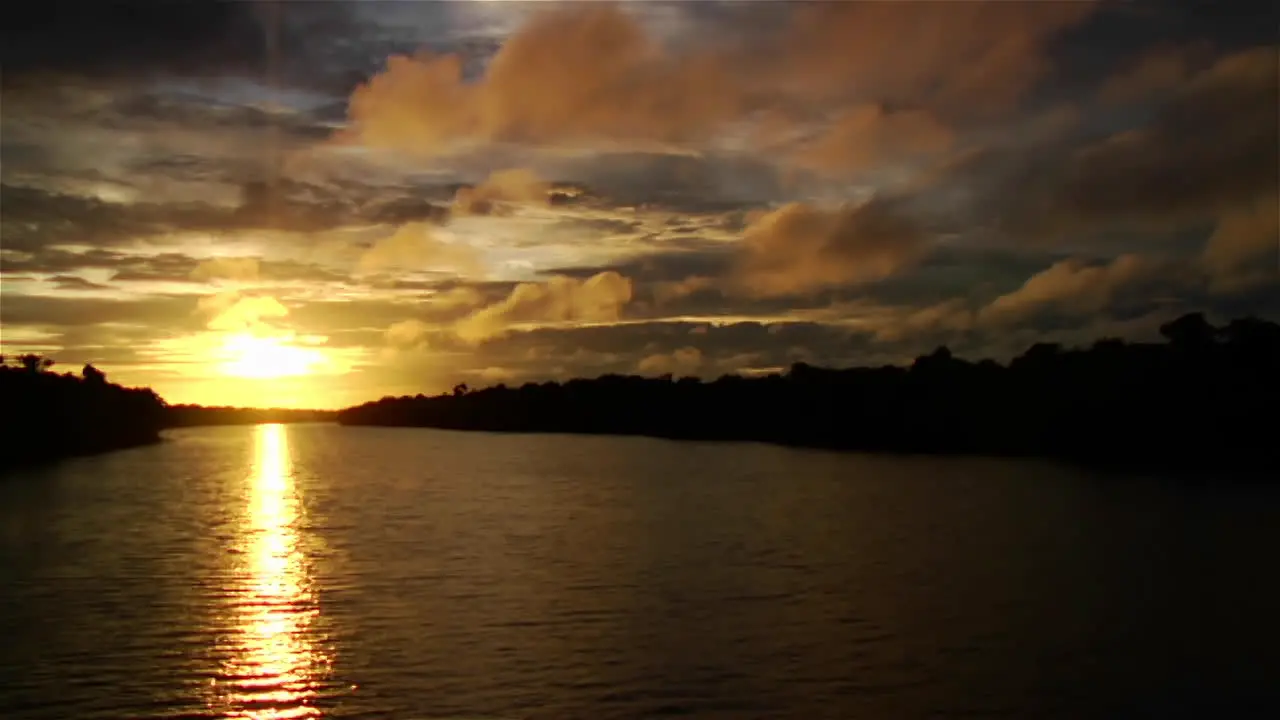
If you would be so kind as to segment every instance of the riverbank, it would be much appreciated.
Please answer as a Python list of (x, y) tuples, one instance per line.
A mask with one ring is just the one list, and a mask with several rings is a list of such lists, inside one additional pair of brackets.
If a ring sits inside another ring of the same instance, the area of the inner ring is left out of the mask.
[(595, 378), (468, 391), (464, 387), (448, 395), (388, 398), (339, 412), (338, 422), (349, 425), (414, 426), (459, 430), (634, 435), (679, 439), (758, 441), (790, 446), (887, 453), (1040, 457), (1133, 470), (1263, 476), (1280, 470), (1272, 432), (1266, 423), (1280, 394), (1274, 367), (1280, 367), (1280, 325), (1247, 317), (1216, 329), (1199, 316), (1187, 316), (1164, 326), (1168, 342), (1131, 344), (1105, 339), (1084, 350), (1037, 344), (1005, 366), (990, 360), (969, 363), (941, 348), (906, 367), (827, 369), (797, 363), (787, 373), (751, 378), (727, 375), (714, 381), (610, 375)]
[(0, 396), (5, 400), (5, 412), (0, 414), (0, 470), (152, 444), (161, 441), (160, 432), (165, 427), (165, 405), (158, 395), (146, 388), (127, 388), (106, 381), (105, 375), (88, 365), (80, 376), (49, 372), (50, 363), (30, 355), (17, 366), (0, 366)]

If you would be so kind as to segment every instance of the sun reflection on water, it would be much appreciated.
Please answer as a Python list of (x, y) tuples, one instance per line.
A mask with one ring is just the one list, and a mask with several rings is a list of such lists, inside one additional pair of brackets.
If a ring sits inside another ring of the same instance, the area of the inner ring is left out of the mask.
[(318, 611), (304, 553), (300, 549), (297, 528), (299, 505), (293, 479), (287, 431), (284, 425), (257, 425), (255, 467), (248, 493), (250, 502), (241, 539), (242, 562), (232, 588), (233, 636), (228, 647), (230, 655), (217, 682), (216, 704), (223, 717), (268, 720), (321, 717), (314, 703), (322, 674), (329, 660), (314, 642), (311, 626)]

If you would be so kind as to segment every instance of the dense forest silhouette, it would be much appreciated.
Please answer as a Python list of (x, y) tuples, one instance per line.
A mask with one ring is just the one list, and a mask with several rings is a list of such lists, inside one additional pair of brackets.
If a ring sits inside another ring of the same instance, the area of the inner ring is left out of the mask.
[(945, 346), (917, 359), (910, 367), (828, 369), (797, 363), (787, 373), (751, 378), (728, 375), (714, 381), (610, 375), (597, 378), (470, 390), (464, 384), (441, 396), (389, 397), (339, 412), (338, 422), (348, 425), (420, 426), (463, 430), (627, 434), (686, 439), (762, 441), (809, 447), (889, 452), (1039, 456), (1149, 469), (1265, 473), (1278, 471), (1276, 406), (1280, 396), (1280, 325), (1250, 316), (1216, 328), (1197, 312), (1161, 326), (1164, 343), (1132, 343), (1106, 338), (1087, 348), (1067, 349), (1057, 344), (1037, 343), (1005, 366), (991, 360), (971, 362), (954, 357)]
[(0, 413), (0, 468), (107, 451), (158, 442), (166, 420), (166, 406), (160, 397), (148, 388), (127, 388), (108, 382), (104, 373), (91, 365), (84, 365), (80, 375), (52, 372), (53, 360), (29, 353), (12, 360), (0, 360), (0, 397), (4, 398), (6, 412)]
[(332, 422), (336, 416), (336, 411), (280, 408), (251, 408), (216, 406), (203, 406), (191, 404), (170, 405), (167, 410), (166, 425), (170, 427), (181, 427), (275, 423)]
[(0, 469), (126, 448), (159, 442), (161, 429), (178, 427), (334, 421), (335, 411), (169, 405), (150, 388), (127, 388), (108, 382), (103, 372), (87, 363), (79, 375), (52, 372), (55, 360), (30, 353), (10, 358), (0, 357), (0, 397), (4, 398), (6, 412), (0, 415)]

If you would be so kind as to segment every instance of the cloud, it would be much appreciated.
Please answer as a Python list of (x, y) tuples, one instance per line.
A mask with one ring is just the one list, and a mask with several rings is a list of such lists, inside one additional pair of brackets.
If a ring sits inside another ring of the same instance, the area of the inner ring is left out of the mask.
[(135, 297), (124, 299), (99, 299), (95, 298), (34, 296), (15, 293), (5, 286), (0, 305), (0, 324), (3, 328), (2, 336), (11, 329), (23, 326), (47, 328), (78, 328), (103, 324), (130, 325), (152, 328), (181, 326), (190, 319), (190, 298), (163, 296)]
[(645, 357), (638, 363), (638, 370), (641, 374), (650, 375), (658, 375), (669, 374), (679, 376), (694, 374), (702, 366), (703, 359), (701, 351), (694, 347), (684, 347), (665, 354), (656, 354)]
[(88, 280), (77, 276), (69, 275), (57, 275), (47, 279), (47, 281), (54, 284), (59, 290), (80, 291), (86, 291), (109, 290), (110, 286), (105, 285)]
[(190, 0), (180, 3), (145, 0), (128, 0), (110, 3), (76, 3), (73, 8), (58, 2), (33, 4), (17, 12), (6, 12), (0, 26), (0, 49), (7, 82), (32, 73), (66, 72), (98, 76), (113, 76), (162, 71), (217, 72), (254, 69), (266, 56), (260, 10), (254, 3), (226, 3), (215, 0)]
[[(1094, 3), (812, 3), (782, 8), (762, 32), (724, 18), (713, 41), (673, 47), (655, 38), (620, 3), (576, 3), (535, 14), (503, 44), (478, 81), (466, 81), (462, 56), (425, 53), (390, 58), (385, 70), (354, 90), (349, 103), (350, 128), (340, 137), (370, 146), (431, 153), (453, 149), (460, 139), (540, 144), (609, 140), (688, 144), (719, 138), (730, 124), (767, 109), (792, 108), (807, 116), (814, 110), (883, 103), (968, 116), (1010, 107), (1044, 76), (1050, 65), (1044, 51), (1051, 37), (1089, 16)], [(923, 129), (921, 118), (906, 113), (898, 123)]]
[(218, 257), (202, 261), (191, 271), (190, 276), (194, 281), (207, 282), (219, 279), (238, 281), (252, 281), (258, 279), (260, 267), (258, 258), (252, 257)]
[(930, 113), (919, 110), (891, 110), (880, 104), (863, 104), (844, 112), (818, 137), (795, 150), (793, 158), (796, 165), (829, 173), (874, 169), (888, 162), (914, 160), (950, 149), (955, 140), (954, 132)]
[(1280, 152), (1280, 135), (1277, 131), (1280, 72), (1274, 48), (1259, 48), (1222, 58), (1210, 68), (1194, 76), (1147, 127), (1118, 134), (1081, 152), (1069, 168), (1062, 210), (1065, 215), (1114, 218), (1205, 213), (1276, 190), (1280, 168), (1274, 160)]
[(419, 320), (411, 318), (393, 324), (385, 331), (385, 339), (390, 346), (400, 349), (410, 349), (421, 346), (432, 327)]
[(1049, 268), (1031, 277), (1016, 291), (1000, 296), (979, 311), (976, 318), (978, 323), (985, 326), (1006, 326), (1019, 324), (1047, 309), (1082, 316), (1098, 314), (1109, 308), (1121, 290), (1136, 283), (1161, 277), (1170, 266), (1155, 259), (1127, 253), (1103, 265), (1092, 264), (1073, 258), (1056, 263)]
[(474, 276), (483, 272), (483, 262), (481, 254), (471, 246), (456, 242), (445, 242), (437, 237), (438, 229), (434, 226), (424, 223), (410, 223), (401, 227), (390, 236), (377, 241), (358, 260), (358, 273), (369, 274), (388, 270), (411, 271), (447, 271)]
[(430, 306), (444, 312), (475, 307), (483, 302), (484, 296), (473, 287), (463, 285), (433, 294), (429, 299)]
[(968, 305), (963, 299), (955, 298), (917, 309), (909, 308), (907, 312), (900, 314), (896, 313), (886, 318), (884, 322), (876, 323), (870, 328), (875, 339), (880, 342), (898, 342), (926, 334), (950, 334), (968, 330), (973, 325), (973, 314), (968, 309)]
[(605, 271), (584, 280), (557, 275), (542, 283), (523, 283), (516, 286), (504, 300), (483, 308), (460, 320), (454, 328), (458, 336), (467, 342), (479, 342), (505, 333), (516, 323), (610, 322), (620, 319), (622, 310), (632, 298), (632, 283), (629, 279), (613, 271)]
[(1151, 99), (1155, 96), (1174, 90), (1186, 80), (1210, 49), (1203, 42), (1190, 45), (1166, 45), (1155, 48), (1141, 54), (1104, 81), (1097, 91), (1098, 101), (1110, 105), (1133, 104)]
[(262, 295), (245, 296), (233, 291), (202, 297), (197, 302), (198, 310), (212, 316), (207, 325), (208, 329), (232, 332), (254, 331), (264, 326), (267, 320), (282, 318), (288, 315), (288, 309), (274, 297)]
[(1280, 280), (1280, 200), (1272, 198), (1261, 200), (1228, 213), (1221, 218), (1208, 242), (1202, 257), (1211, 279), (1211, 289), (1222, 292), (1230, 292)]
[(200, 202), (109, 202), (93, 196), (12, 184), (6, 180), (0, 187), (4, 245), (5, 249), (38, 251), (52, 244), (69, 244), (105, 247), (130, 245), (140, 240), (163, 239), (178, 232), (224, 233), (247, 230), (271, 230), (315, 232), (352, 226), (413, 221), (441, 221), (447, 219), (447, 208), (410, 196), (434, 189), (444, 193), (444, 188), (380, 188), (351, 181), (331, 188), (284, 180), (273, 186), (249, 181), (239, 187), (240, 205), (223, 206)]
[(478, 83), (463, 80), (463, 59), (457, 55), (395, 56), (389, 59), (385, 71), (358, 87), (350, 98), (349, 113), (355, 140), (371, 146), (434, 152), (464, 138), (525, 142), (611, 138), (648, 138), (672, 140), (707, 132), (715, 123), (734, 115), (733, 88), (719, 64), (709, 55), (671, 56), (626, 12), (614, 3), (585, 3), (537, 13), (501, 46)]
[(522, 169), (512, 169), (495, 172), (478, 185), (472, 188), (464, 187), (457, 190), (452, 207), (454, 212), (461, 215), (480, 215), (505, 214), (511, 204), (532, 203), (547, 203), (550, 186), (531, 171)]
[(1162, 232), (1186, 223), (1210, 221), (1255, 198), (1274, 197), (1280, 189), (1280, 167), (1275, 160), (1280, 154), (1280, 72), (1274, 47), (1258, 47), (1226, 55), (1192, 76), (1156, 107), (1150, 121), (1078, 147), (1059, 143), (1045, 146), (976, 152), (957, 164), (939, 180), (942, 185), (970, 195), (974, 220), (998, 218), (1002, 231), (1037, 242), (1091, 235), (1107, 228)]
[(885, 201), (873, 199), (865, 203), (832, 210), (801, 203), (792, 203), (758, 217), (747, 228), (742, 241), (742, 250), (733, 272), (736, 288), (751, 295), (772, 296), (807, 293), (831, 287), (882, 280), (918, 262), (928, 251), (928, 242), (922, 231)]
[(857, 3), (804, 3), (788, 26), (776, 55), (761, 54), (752, 68), (764, 82), (770, 82), (782, 92), (808, 100), (840, 100), (882, 101), (896, 106), (929, 107), (950, 116), (968, 117), (1006, 110), (1020, 100), (1052, 67), (1045, 48), (1056, 34), (1080, 23), (1094, 12), (1098, 3), (965, 2), (945, 3), (895, 2), (861, 2)]

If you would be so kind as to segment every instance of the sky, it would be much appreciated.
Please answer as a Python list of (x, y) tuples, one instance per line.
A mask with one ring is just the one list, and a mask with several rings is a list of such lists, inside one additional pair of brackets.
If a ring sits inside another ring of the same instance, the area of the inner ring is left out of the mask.
[(616, 373), (705, 377), (785, 371), (794, 362), (839, 366), (901, 364), (944, 344), (960, 357), (1007, 360), (1037, 341), (1082, 345), (1103, 337), (1156, 340), (1160, 323), (1194, 310), (1219, 321), (1246, 315), (1280, 319), (1280, 15), (1272, 2), (1005, 2), (888, 0), (883, 2), (279, 2), (45, 2), (7, 5), (0, 20), (0, 352), (45, 354), (71, 372), (90, 362), (121, 384), (151, 386), (171, 403), (332, 408), (395, 395)]

